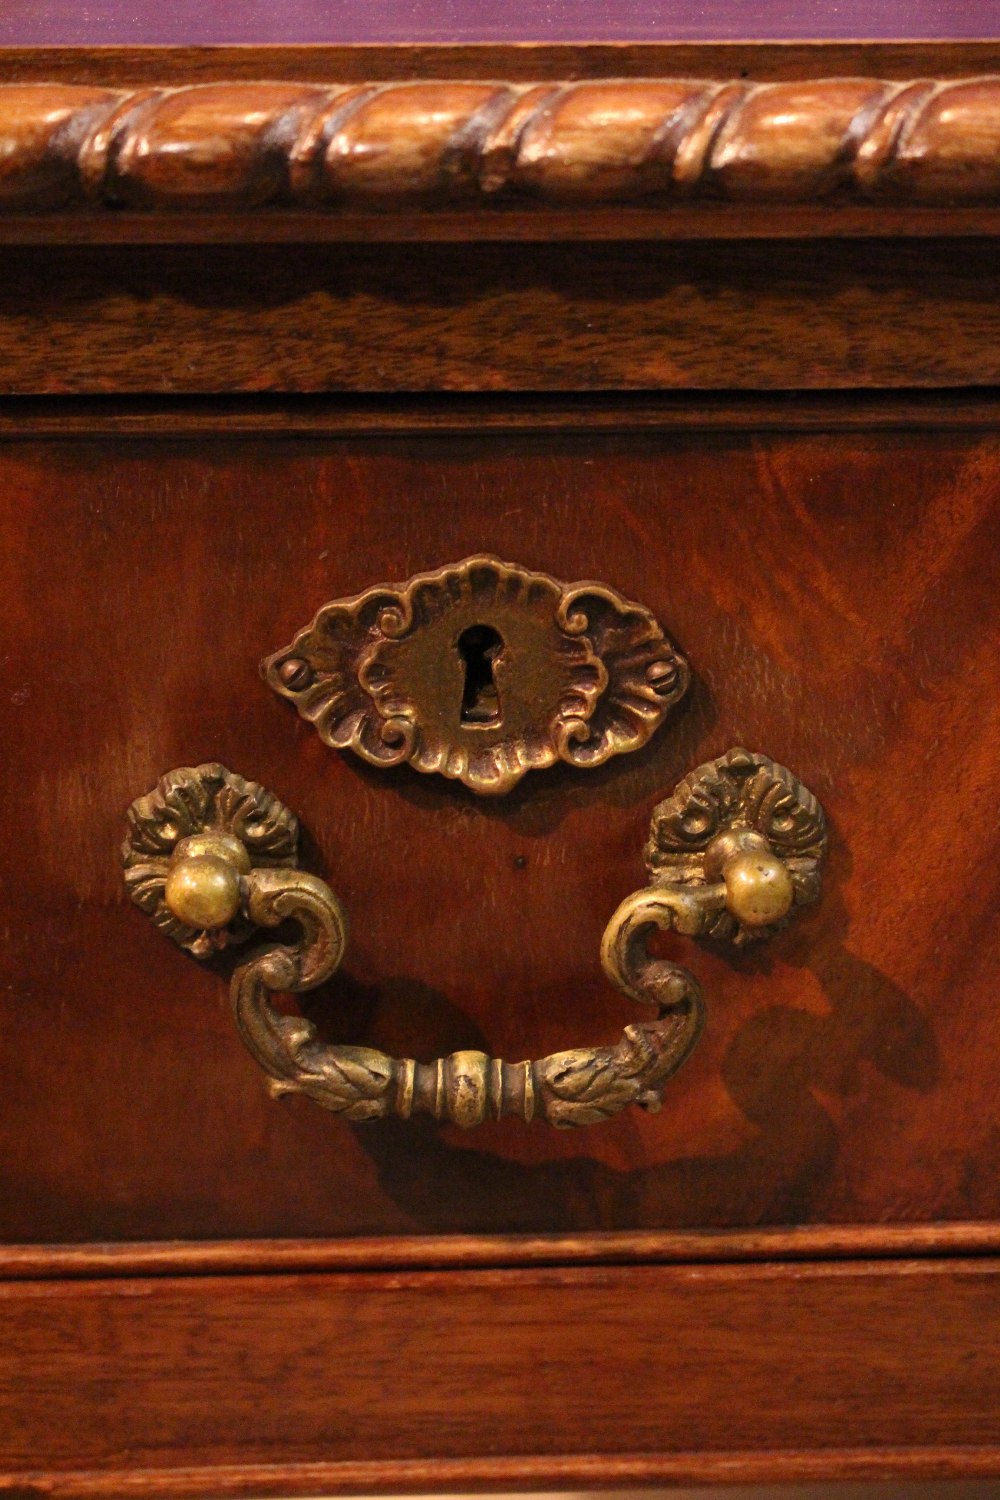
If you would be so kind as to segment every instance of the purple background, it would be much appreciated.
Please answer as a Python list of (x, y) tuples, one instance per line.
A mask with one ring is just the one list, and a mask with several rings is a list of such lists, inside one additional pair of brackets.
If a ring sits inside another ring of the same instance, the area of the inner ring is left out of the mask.
[(439, 42), (530, 41), (630, 41), (990, 38), (1000, 35), (1000, 0), (755, 0), (562, 0), (157, 0), (0, 0), (0, 43), (4, 45)]

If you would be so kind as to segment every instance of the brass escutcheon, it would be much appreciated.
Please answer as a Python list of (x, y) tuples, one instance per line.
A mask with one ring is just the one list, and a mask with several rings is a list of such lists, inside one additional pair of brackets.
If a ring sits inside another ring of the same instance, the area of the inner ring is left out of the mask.
[(478, 794), (503, 795), (529, 771), (562, 762), (589, 768), (644, 745), (689, 686), (689, 667), (648, 610), (598, 582), (567, 584), (488, 555), (478, 555), (396, 585), (382, 585), (323, 606), (310, 626), (261, 664), (266, 682), (312, 723), (328, 746), (351, 750), (373, 765), (387, 767), (407, 762), (418, 770), (460, 780)]

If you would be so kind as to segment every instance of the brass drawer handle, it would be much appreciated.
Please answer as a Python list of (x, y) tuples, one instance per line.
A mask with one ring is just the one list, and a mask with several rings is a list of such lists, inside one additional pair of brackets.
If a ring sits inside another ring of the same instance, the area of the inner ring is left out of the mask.
[(258, 947), (233, 974), (230, 993), (236, 1024), (249, 1051), (269, 1076), (272, 1095), (302, 1092), (323, 1107), (356, 1121), (423, 1112), (466, 1128), (507, 1114), (564, 1127), (596, 1123), (634, 1103), (647, 1110), (659, 1110), (665, 1084), (692, 1052), (703, 1026), (705, 1008), (698, 982), (684, 967), (649, 954), (647, 941), (654, 928), (742, 942), (778, 931), (798, 906), (816, 899), (825, 838), (823, 814), (815, 800), (791, 774), (764, 757), (737, 750), (696, 770), (654, 812), (646, 855), (652, 883), (623, 900), (606, 927), (600, 952), (605, 974), (620, 992), (656, 1011), (655, 1020), (629, 1024), (615, 1047), (576, 1048), (533, 1061), (511, 1063), (468, 1050), (426, 1064), (391, 1057), (373, 1048), (323, 1044), (309, 1019), (284, 1014), (271, 1002), (273, 994), (306, 992), (336, 973), (345, 952), (348, 920), (327, 883), (296, 868), (298, 824), (293, 814), (270, 793), (215, 763), (172, 771), (129, 809), (124, 874), (132, 898), (171, 938), (199, 958), (294, 918), (301, 930), (298, 942)]

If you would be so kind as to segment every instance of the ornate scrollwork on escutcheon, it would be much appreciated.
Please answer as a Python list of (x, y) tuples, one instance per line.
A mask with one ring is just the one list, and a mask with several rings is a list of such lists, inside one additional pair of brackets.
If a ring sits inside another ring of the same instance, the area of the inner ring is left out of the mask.
[(510, 791), (528, 770), (548, 767), (559, 761), (588, 768), (645, 744), (689, 686), (690, 670), (649, 611), (599, 583), (567, 584), (483, 554), (417, 577), (402, 586), (380, 586), (324, 606), (309, 627), (261, 665), (266, 682), (311, 723), (328, 746), (351, 750), (373, 765), (387, 767), (407, 762), (417, 770), (457, 779), (477, 793), (499, 795)]

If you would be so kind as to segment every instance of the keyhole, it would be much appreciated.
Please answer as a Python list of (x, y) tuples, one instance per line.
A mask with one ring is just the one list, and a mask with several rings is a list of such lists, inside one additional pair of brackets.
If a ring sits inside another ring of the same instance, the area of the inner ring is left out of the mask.
[(465, 671), (460, 717), (461, 724), (477, 726), (498, 725), (501, 721), (499, 696), (494, 674), (495, 662), (503, 647), (503, 639), (496, 630), (486, 625), (474, 625), (467, 628), (458, 638), (457, 646)]

